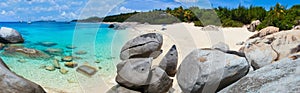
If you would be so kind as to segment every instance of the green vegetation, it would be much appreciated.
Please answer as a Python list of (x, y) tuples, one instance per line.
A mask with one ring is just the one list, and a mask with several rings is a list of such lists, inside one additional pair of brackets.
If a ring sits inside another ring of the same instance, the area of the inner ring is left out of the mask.
[(274, 26), (278, 27), (282, 30), (290, 29), (295, 25), (299, 25), (300, 15), (300, 5), (295, 5), (288, 9), (278, 3), (272, 7), (268, 11), (262, 7), (255, 6), (251, 6), (248, 8), (243, 6), (239, 6), (238, 8), (231, 9), (224, 7), (220, 7), (213, 9), (201, 9), (197, 7), (184, 8), (181, 6), (173, 9), (169, 8), (162, 10), (163, 9), (148, 11), (150, 12), (137, 12), (122, 14), (118, 15), (108, 16), (104, 18), (94, 17), (82, 20), (77, 21), (84, 22), (101, 22), (99, 21), (108, 22), (136, 22), (154, 24), (168, 24), (182, 22), (194, 22), (196, 26), (217, 25), (225, 27), (241, 27), (245, 24), (249, 24), (255, 20), (259, 20), (263, 23), (257, 27), (258, 30), (268, 26)]

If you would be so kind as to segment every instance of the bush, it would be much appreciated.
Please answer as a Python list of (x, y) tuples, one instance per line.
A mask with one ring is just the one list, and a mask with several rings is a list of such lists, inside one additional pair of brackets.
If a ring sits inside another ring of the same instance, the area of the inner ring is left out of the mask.
[(242, 27), (244, 24), (241, 22), (228, 19), (226, 19), (222, 21), (222, 26), (225, 27)]
[(201, 21), (194, 21), (194, 26), (198, 26), (203, 27), (204, 26)]

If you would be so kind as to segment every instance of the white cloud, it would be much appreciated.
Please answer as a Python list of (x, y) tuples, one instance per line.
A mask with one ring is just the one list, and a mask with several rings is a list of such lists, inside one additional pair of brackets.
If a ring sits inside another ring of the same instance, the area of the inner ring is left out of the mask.
[(16, 15), (15, 14), (15, 12), (11, 11), (7, 11), (3, 10), (1, 11), (1, 15), (10, 16)]
[(121, 7), (120, 8), (120, 12), (123, 13), (134, 12), (135, 10), (127, 8), (123, 6)]

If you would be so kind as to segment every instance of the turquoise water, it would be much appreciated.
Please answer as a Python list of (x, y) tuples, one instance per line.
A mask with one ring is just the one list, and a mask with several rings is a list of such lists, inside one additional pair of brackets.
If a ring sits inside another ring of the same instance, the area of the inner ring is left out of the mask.
[[(32, 48), (43, 51), (48, 48), (58, 48), (64, 50), (63, 55), (58, 56), (53, 54), (51, 59), (31, 59), (20, 57), (11, 57), (1, 56), (5, 63), (10, 67), (12, 71), (43, 86), (48, 86), (52, 88), (58, 89), (63, 86), (71, 86), (70, 80), (76, 80), (76, 76), (71, 73), (76, 73), (75, 68), (65, 68), (70, 71), (67, 75), (63, 75), (58, 72), (60, 71), (48, 71), (41, 68), (41, 66), (47, 66), (51, 65), (54, 58), (58, 58), (72, 55), (80, 58), (75, 60), (80, 65), (85, 64), (89, 64), (94, 67), (98, 68), (99, 71), (97, 73), (101, 76), (110, 78), (114, 76), (115, 70), (115, 66), (116, 62), (119, 62), (119, 56), (118, 56), (121, 46), (125, 43), (126, 37), (122, 35), (126, 31), (118, 31), (111, 29), (109, 29), (107, 24), (85, 23), (76, 23), (54, 22), (41, 22), (32, 24), (22, 23), (0, 23), (0, 27), (8, 27), (13, 28), (20, 32), (25, 40), (24, 46), (28, 48)], [(58, 44), (51, 47), (46, 47), (37, 44), (40, 42), (54, 42)], [(88, 53), (83, 55), (73, 54), (77, 51), (85, 51)], [(69, 49), (65, 47), (69, 45), (72, 45), (78, 47), (74, 49)], [(57, 86), (56, 81), (60, 82), (60, 86)], [(25, 60), (25, 62), (18, 62), (18, 60)], [(96, 60), (101, 62), (99, 63), (95, 63)], [(73, 84), (74, 87), (79, 85)], [(66, 82), (62, 84), (61, 82)], [(61, 65), (63, 66), (63, 62)]]

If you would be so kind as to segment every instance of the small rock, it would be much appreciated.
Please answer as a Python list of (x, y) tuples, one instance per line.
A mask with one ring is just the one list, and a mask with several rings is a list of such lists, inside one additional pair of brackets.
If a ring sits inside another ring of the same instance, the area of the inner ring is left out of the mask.
[(62, 61), (71, 62), (73, 59), (73, 57), (71, 56), (66, 56), (62, 58)]
[(19, 59), (16, 61), (23, 63), (28, 62), (24, 59)]
[(229, 51), (229, 46), (223, 42), (220, 42), (212, 46), (212, 49), (216, 49), (222, 51), (222, 52), (226, 52)]
[(87, 65), (81, 65), (83, 66), (79, 66), (76, 70), (78, 72), (83, 74), (87, 76), (91, 76), (95, 74), (97, 71), (98, 70), (94, 67)]
[(62, 68), (59, 70), (61, 74), (67, 74), (68, 72), (69, 71), (63, 68)]
[(44, 50), (45, 52), (51, 55), (55, 55), (59, 56), (63, 54), (63, 50), (59, 48), (48, 48)]
[(65, 66), (68, 67), (73, 68), (78, 66), (78, 63), (76, 62), (65, 62)]
[(237, 43), (235, 44), (237, 45), (243, 45), (245, 43), (242, 41)]
[(74, 49), (78, 47), (71, 45), (67, 45), (66, 48), (70, 49)]
[(102, 60), (98, 59), (94, 62), (96, 63), (100, 63), (101, 61)]
[(62, 68), (60, 66), (60, 65), (59, 61), (55, 59), (53, 61), (53, 66), (58, 69)]
[(75, 54), (80, 55), (88, 54), (87, 53), (87, 52), (83, 50), (82, 50), (75, 52)]
[(218, 27), (214, 25), (208, 25), (200, 29), (203, 31), (220, 31), (219, 27)]
[(261, 24), (260, 20), (254, 20), (256, 21), (252, 21), (250, 25), (247, 26), (248, 31), (253, 32), (257, 31), (256, 30), (256, 27)]
[(55, 69), (55, 67), (53, 66), (46, 66), (45, 69), (49, 71), (54, 71)]
[(38, 45), (41, 45), (47, 47), (51, 47), (57, 45), (57, 43), (53, 42), (39, 42)]

